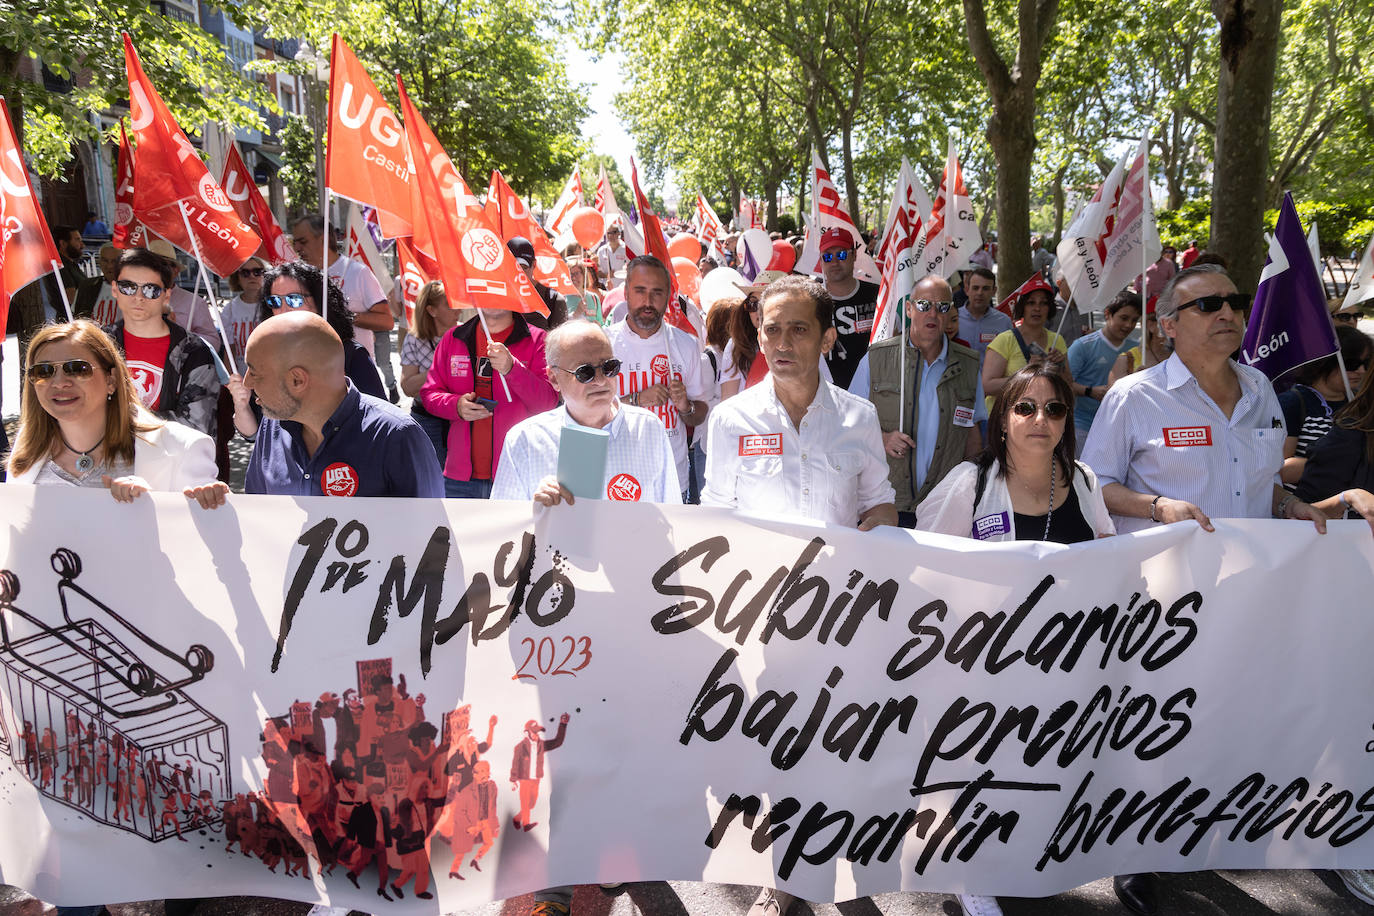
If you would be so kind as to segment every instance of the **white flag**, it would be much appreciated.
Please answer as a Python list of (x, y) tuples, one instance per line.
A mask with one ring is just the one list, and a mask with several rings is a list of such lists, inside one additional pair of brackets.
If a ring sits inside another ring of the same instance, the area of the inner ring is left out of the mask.
[(580, 167), (575, 166), (559, 197), (550, 211), (545, 227), (550, 233), (556, 236), (571, 229), (569, 218), (574, 210), (584, 205), (583, 187), (580, 175)]
[(1142, 267), (1157, 260), (1162, 250), (1149, 191), (1148, 164), (1148, 137), (1141, 141), (1134, 155), (1119, 161), (1097, 192), (1065, 234), (1057, 249), (1060, 264), (1075, 301), (1082, 311), (1100, 309), (1141, 274)]
[(394, 286), (394, 280), (390, 274), (363, 217), (360, 206), (356, 203), (350, 203), (346, 233), (346, 256), (362, 263), (369, 268), (377, 279), (384, 295), (389, 295)]
[(971, 256), (982, 247), (982, 238), (957, 158), (954, 139), (951, 135), (948, 143), (947, 158), (939, 189), (931, 208), (929, 223), (926, 232), (924, 259), (924, 273), (938, 275), (947, 279), (969, 264)]
[(1342, 304), (1342, 309), (1374, 297), (1374, 236), (1372, 236), (1365, 249), (1359, 265), (1349, 284), (1346, 295)]
[(642, 234), (639, 229), (624, 213), (619, 207), (603, 164), (600, 169), (594, 202), (594, 206), (602, 213), (605, 227), (618, 226), (622, 233), (622, 241), (631, 257), (637, 257), (647, 253), (647, 248)]
[(828, 171), (822, 163), (817, 153), (813, 150), (811, 222), (802, 255), (795, 269), (818, 277), (822, 276), (819, 236), (828, 229), (838, 226), (847, 229), (859, 247), (854, 273), (857, 278), (870, 282), (881, 283), (881, 273), (873, 259), (863, 247), (858, 229), (848, 212)]
[(908, 164), (904, 160), (892, 201), (888, 228), (879, 252), (882, 263), (882, 276), (870, 341), (875, 342), (901, 333), (905, 323), (903, 319), (911, 291), (918, 280), (917, 266), (925, 248), (925, 233), (915, 189), (918, 183)]
[(1325, 267), (1320, 252), (1320, 245), (1317, 222), (1314, 220), (1309, 231), (1307, 239), (1309, 249), (1316, 267), (1319, 278), (1323, 276)]
[(718, 217), (705, 200), (703, 195), (699, 192), (697, 197), (696, 208), (693, 219), (694, 232), (702, 243), (706, 245), (711, 259), (718, 264), (724, 265), (727, 261), (722, 241), (726, 232)]

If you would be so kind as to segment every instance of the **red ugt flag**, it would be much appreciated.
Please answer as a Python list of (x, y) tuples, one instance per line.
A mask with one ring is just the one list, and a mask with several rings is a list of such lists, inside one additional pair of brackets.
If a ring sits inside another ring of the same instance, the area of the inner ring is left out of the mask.
[(450, 307), (471, 306), (548, 314), (546, 306), (487, 219), (481, 203), (473, 195), (433, 133), (407, 95), (399, 75), (397, 80), (412, 168), (411, 185), (414, 218), (413, 241), (423, 269), (443, 282)]
[(115, 200), (115, 221), (112, 233), (112, 244), (119, 249), (144, 247), (148, 241), (145, 227), (134, 217), (134, 152), (129, 142), (122, 119), (120, 123), (121, 134), (117, 165)]
[(0, 98), (0, 184), (0, 276), (4, 277), (0, 289), (0, 341), (4, 336), (9, 298), (29, 283), (56, 269), (53, 262), (59, 262), (59, 254), (34, 198), (5, 99)]
[(577, 295), (578, 289), (572, 282), (567, 265), (555, 250), (546, 233), (537, 223), (526, 205), (514, 192), (498, 170), (493, 170), (490, 180), (485, 212), (489, 220), (506, 242), (517, 235), (528, 239), (535, 249), (536, 257), (532, 270), (534, 278), (560, 293)]
[(273, 265), (296, 259), (296, 254), (259, 191), (254, 179), (239, 153), (237, 144), (230, 143), (226, 157), (221, 182), (225, 192), (238, 215), (261, 237), (262, 243), (257, 255)]
[(414, 316), (418, 295), (424, 285), (432, 279), (421, 266), (421, 261), (408, 238), (397, 239), (396, 248), (404, 308), (408, 325), (412, 328), (415, 326)]
[(239, 268), (263, 243), (257, 234), (238, 217), (227, 195), (212, 176), (144, 73), (128, 33), (123, 34), (132, 123), (139, 151), (134, 164), (134, 214), (151, 230), (201, 260), (217, 274), (225, 277)]

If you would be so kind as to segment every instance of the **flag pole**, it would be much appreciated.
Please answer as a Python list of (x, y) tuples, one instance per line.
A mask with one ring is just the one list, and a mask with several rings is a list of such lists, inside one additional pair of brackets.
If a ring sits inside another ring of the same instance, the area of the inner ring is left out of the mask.
[[(494, 341), (481, 308), (477, 308), (480, 325), (487, 337), (488, 343)], [(496, 375), (500, 379), (502, 387), (509, 401), (513, 401), (513, 397), (503, 374), (498, 372)]]
[[(231, 373), (235, 375), (239, 374), (227, 336), (224, 330), (212, 284), (209, 281), (196, 236), (191, 229), (184, 205), (179, 200), (177, 206), (192, 246), (192, 253), (196, 260), (200, 277), (205, 283), (208, 300), (207, 307), (210, 311), (211, 320), (215, 325), (225, 351)], [(193, 302), (191, 315), (193, 315), (195, 306)], [(188, 324), (192, 323), (188, 316)]]
[(67, 317), (67, 321), (70, 322), (74, 320), (72, 309), (67, 293), (62, 281), (61, 272), (61, 264), (56, 260), (51, 260), (50, 264), (56, 279), (56, 283), (64, 308)]
[(907, 365), (907, 356), (906, 352), (909, 334), (907, 327), (905, 307), (904, 301), (898, 301), (897, 306), (897, 318), (899, 334), (901, 341), (899, 349), (900, 357), (899, 407), (898, 426), (897, 430), (899, 434), (904, 432), (904, 423), (906, 416), (905, 404)]
[(1074, 294), (1071, 287), (1070, 296), (1065, 305), (1055, 333), (1062, 338), (1062, 329), (1065, 321), (1070, 310), (1073, 306), (1073, 300)]

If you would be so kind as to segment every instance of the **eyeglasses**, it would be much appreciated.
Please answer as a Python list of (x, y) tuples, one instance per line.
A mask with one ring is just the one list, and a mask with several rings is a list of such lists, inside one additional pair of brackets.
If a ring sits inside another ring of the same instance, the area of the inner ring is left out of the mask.
[(1364, 369), (1370, 364), (1370, 357), (1366, 357), (1350, 361), (1345, 364), (1345, 368), (1347, 372), (1355, 372)]
[(1346, 313), (1338, 313), (1333, 316), (1334, 321), (1345, 324), (1354, 325), (1358, 325), (1359, 314), (1352, 312)]
[(584, 364), (572, 370), (568, 370), (558, 366), (553, 367), (558, 370), (572, 375), (577, 382), (584, 384), (589, 383), (595, 377), (598, 368), (606, 379), (612, 378), (619, 374), (622, 364), (621, 360), (614, 358), (609, 358), (598, 365)]
[(247, 267), (239, 269), (238, 273), (240, 277), (259, 278), (265, 275), (265, 269), (260, 267), (254, 268), (245, 268)]
[(745, 300), (744, 305), (746, 311), (752, 314), (758, 312), (760, 308), (760, 304), (756, 296), (752, 295)]
[(83, 359), (71, 359), (59, 363), (49, 362), (39, 362), (30, 364), (27, 369), (28, 378), (36, 384), (46, 382), (54, 378), (59, 370), (66, 376), (73, 379), (84, 380), (92, 377), (94, 370), (92, 363)]
[(1234, 293), (1227, 295), (1204, 296), (1176, 306), (1178, 311), (1192, 307), (1196, 307), (1201, 313), (1208, 314), (1220, 311), (1223, 306), (1228, 306), (1234, 311), (1240, 313), (1248, 312), (1251, 302), (1251, 296), (1241, 293)]
[(263, 302), (270, 309), (276, 310), (282, 308), (299, 309), (305, 306), (306, 296), (300, 293), (289, 293), (282, 295), (271, 295), (264, 297)]
[(166, 287), (153, 283), (140, 284), (125, 280), (116, 280), (115, 286), (119, 293), (128, 296), (133, 296), (141, 294), (143, 298), (151, 300), (160, 299), (166, 291)]
[(842, 261), (848, 260), (850, 253), (848, 250), (840, 250), (838, 251), (826, 252), (821, 255), (824, 262), (829, 263), (834, 259)]
[(1042, 406), (1037, 404), (1032, 400), (1021, 400), (1012, 405), (1012, 412), (1017, 416), (1027, 418), (1033, 417), (1042, 410), (1047, 419), (1054, 421), (1063, 420), (1067, 415), (1069, 407), (1063, 402), (1055, 400), (1048, 402)]
[(917, 299), (912, 302), (913, 310), (919, 312), (926, 312), (933, 309), (940, 314), (946, 314), (953, 309), (953, 302), (934, 301), (923, 299)]

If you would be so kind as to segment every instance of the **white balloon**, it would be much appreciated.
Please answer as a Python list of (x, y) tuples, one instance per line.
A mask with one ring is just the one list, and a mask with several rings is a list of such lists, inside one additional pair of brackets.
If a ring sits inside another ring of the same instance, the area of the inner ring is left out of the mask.
[(703, 311), (709, 312), (718, 301), (728, 298), (742, 298), (742, 294), (737, 284), (749, 284), (735, 269), (726, 267), (717, 267), (705, 275), (700, 282), (698, 294), (699, 304)]
[(737, 253), (740, 272), (746, 280), (751, 281), (756, 277), (757, 273), (767, 268), (773, 256), (772, 242), (767, 232), (761, 229), (753, 228), (743, 232), (737, 243)]

